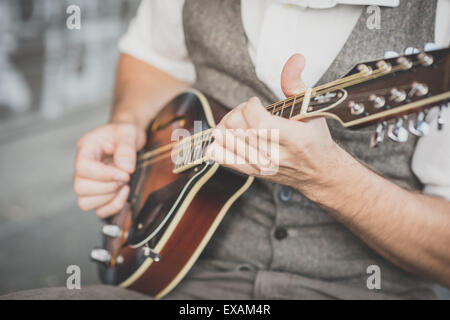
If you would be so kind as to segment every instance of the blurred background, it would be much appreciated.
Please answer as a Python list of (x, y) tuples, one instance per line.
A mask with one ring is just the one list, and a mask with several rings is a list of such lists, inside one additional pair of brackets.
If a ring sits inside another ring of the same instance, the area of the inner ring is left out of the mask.
[[(115, 67), (118, 57), (117, 43), (135, 13), (140, 0), (0, 0), (0, 238), (0, 295), (19, 290), (42, 287), (65, 286), (67, 277), (66, 268), (73, 264), (81, 267), (81, 285), (98, 283), (96, 265), (89, 261), (90, 248), (100, 243), (100, 223), (93, 213), (83, 213), (77, 207), (76, 198), (72, 190), (73, 163), (78, 139), (83, 133), (107, 121), (113, 90)], [(65, 23), (69, 16), (66, 12), (69, 5), (78, 5), (81, 10), (81, 29), (69, 30)], [(440, 287), (436, 288), (442, 298), (450, 298), (450, 291)]]
[[(99, 222), (92, 212), (84, 213), (77, 208), (76, 198), (72, 190), (73, 163), (76, 149), (76, 142), (83, 133), (105, 122), (108, 116), (114, 81), (115, 67), (118, 56), (117, 42), (136, 12), (140, 0), (0, 0), (0, 247), (0, 294), (31, 288), (57, 286), (65, 286), (67, 276), (66, 269), (69, 264), (80, 265), (82, 285), (98, 282), (95, 265), (89, 261), (90, 248), (100, 243)], [(77, 4), (81, 10), (81, 29), (69, 30), (66, 25), (68, 5)]]

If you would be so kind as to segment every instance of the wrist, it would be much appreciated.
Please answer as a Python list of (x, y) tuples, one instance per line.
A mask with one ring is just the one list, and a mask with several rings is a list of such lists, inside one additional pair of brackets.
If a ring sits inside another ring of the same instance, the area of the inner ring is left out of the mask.
[(144, 123), (138, 119), (137, 115), (133, 113), (129, 112), (116, 112), (111, 115), (111, 116), (108, 122), (108, 123), (115, 124), (130, 124), (138, 127), (144, 130), (146, 129), (148, 123)]
[(316, 203), (328, 206), (328, 202), (335, 198), (342, 196), (347, 193), (346, 189), (354, 189), (356, 184), (362, 180), (363, 172), (368, 170), (363, 165), (337, 144), (335, 142), (327, 151), (326, 160), (322, 162), (316, 176), (307, 184), (300, 190), (303, 194)]

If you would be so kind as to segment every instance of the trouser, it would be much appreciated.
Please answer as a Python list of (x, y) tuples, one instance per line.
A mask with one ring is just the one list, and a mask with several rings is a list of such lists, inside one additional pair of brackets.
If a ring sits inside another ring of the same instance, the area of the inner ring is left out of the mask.
[[(362, 289), (347, 285), (307, 278), (294, 274), (274, 271), (260, 270), (252, 270), (243, 266), (230, 270), (221, 270), (198, 263), (178, 286), (163, 299), (222, 299), (226, 300), (255, 299), (398, 299), (399, 297), (381, 292), (377, 290), (373, 291), (366, 289)], [(153, 298), (143, 294), (123, 288), (104, 285), (93, 285), (71, 290), (63, 287), (38, 289), (23, 291), (1, 296), (0, 299), (128, 299), (144, 300)]]

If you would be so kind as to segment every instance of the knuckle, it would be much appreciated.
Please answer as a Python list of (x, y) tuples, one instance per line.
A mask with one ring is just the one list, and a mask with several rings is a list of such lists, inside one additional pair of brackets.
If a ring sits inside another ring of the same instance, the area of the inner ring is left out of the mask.
[(294, 141), (291, 145), (292, 150), (291, 148), (293, 154), (301, 154), (305, 152), (305, 150), (308, 150), (309, 148), (309, 144), (308, 142), (304, 142)]
[(233, 112), (227, 117), (226, 116), (225, 122), (225, 126), (229, 128), (233, 127), (236, 122), (236, 114), (237, 113)]
[(110, 184), (109, 182), (107, 186), (105, 186), (105, 193), (112, 192), (116, 192), (119, 187), (119, 183), (117, 182), (111, 182)]

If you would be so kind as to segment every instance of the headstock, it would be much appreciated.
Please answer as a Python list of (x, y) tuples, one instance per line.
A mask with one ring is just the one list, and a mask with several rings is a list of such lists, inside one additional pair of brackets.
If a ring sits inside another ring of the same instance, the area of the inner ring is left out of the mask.
[[(419, 136), (425, 135), (428, 131), (428, 125), (425, 121), (425, 114), (429, 108), (437, 106), (441, 109), (445, 108), (450, 100), (450, 48), (414, 54), (395, 58), (373, 61), (357, 65), (344, 77), (334, 82), (313, 89), (313, 93), (306, 112), (299, 117), (312, 117), (323, 116), (337, 119), (344, 127), (357, 128), (379, 123), (377, 130), (371, 145), (375, 146), (383, 139), (385, 134), (395, 141), (401, 142), (406, 140), (408, 136), (408, 131)], [(417, 114), (415, 121), (411, 122), (406, 118), (412, 114)]]

